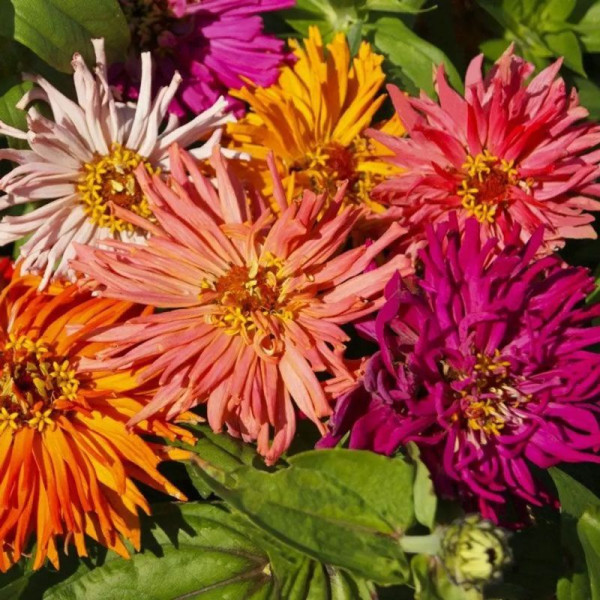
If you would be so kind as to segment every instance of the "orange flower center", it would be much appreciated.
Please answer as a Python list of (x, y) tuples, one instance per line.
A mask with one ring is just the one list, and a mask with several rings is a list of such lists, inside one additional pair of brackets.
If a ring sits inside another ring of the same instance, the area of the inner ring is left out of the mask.
[(468, 155), (463, 166), (462, 180), (456, 193), (462, 200), (462, 205), (467, 211), (470, 216), (474, 216), (480, 223), (493, 223), (499, 212), (509, 204), (509, 187), (520, 184), (517, 170), (514, 166), (514, 161), (508, 161), (498, 158), (486, 150), (475, 156)]
[(286, 279), (282, 277), (283, 260), (268, 254), (261, 263), (257, 262), (249, 266), (233, 265), (228, 272), (214, 280), (205, 279), (201, 282), (201, 286), (211, 298), (216, 306), (215, 312), (207, 317), (208, 323), (224, 328), (228, 335), (241, 335), (248, 344), (252, 343), (255, 337), (272, 336), (274, 329), (272, 319), (283, 321), (293, 319), (298, 303), (291, 303), (284, 291)]
[(487, 437), (500, 435), (506, 424), (507, 420), (514, 418), (513, 410), (521, 404), (530, 400), (530, 396), (526, 396), (513, 386), (514, 378), (510, 372), (510, 362), (503, 360), (498, 349), (492, 357), (479, 353), (473, 371), (469, 374), (456, 371), (445, 365), (446, 374), (449, 380), (461, 383), (454, 389), (454, 393), (459, 402), (459, 411), (453, 415), (453, 421), (461, 420), (467, 428), (473, 432), (478, 432), (482, 441)]
[(3, 348), (3, 366), (0, 378), (0, 434), (6, 431), (11, 433), (23, 427), (28, 426), (42, 432), (45, 428), (54, 426), (52, 415), (58, 401), (62, 400), (71, 401), (77, 398), (80, 383), (68, 360), (55, 357), (47, 346), (42, 341), (35, 341), (25, 336), (15, 337), (12, 333)]
[(90, 220), (98, 226), (109, 228), (112, 233), (119, 231), (135, 231), (135, 226), (115, 216), (112, 210), (113, 204), (125, 208), (138, 215), (151, 220), (153, 215), (134, 173), (137, 166), (142, 163), (150, 174), (159, 172), (135, 152), (115, 143), (111, 148), (111, 152), (107, 155), (95, 157), (91, 162), (85, 164), (78, 186), (80, 200)]
[(350, 146), (346, 147), (336, 142), (332, 142), (322, 145), (292, 166), (291, 171), (304, 172), (309, 180), (305, 184), (318, 194), (327, 191), (330, 197), (334, 196), (338, 186), (344, 181), (349, 182), (344, 202), (356, 205), (367, 205), (373, 212), (384, 212), (384, 207), (370, 199), (370, 195), (373, 188), (384, 180), (384, 176), (365, 169), (360, 168), (361, 162), (368, 160), (370, 154), (369, 149), (369, 141), (362, 136), (357, 136), (353, 141)]

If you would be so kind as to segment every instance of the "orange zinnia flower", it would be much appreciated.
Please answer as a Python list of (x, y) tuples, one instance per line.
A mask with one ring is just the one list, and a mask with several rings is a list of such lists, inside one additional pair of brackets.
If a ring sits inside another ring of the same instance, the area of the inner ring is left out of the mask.
[(79, 367), (82, 358), (98, 353), (104, 344), (86, 342), (85, 337), (91, 330), (140, 313), (131, 303), (91, 297), (76, 287), (54, 283), (43, 293), (36, 291), (41, 278), (32, 276), (21, 277), (17, 272), (14, 281), (0, 294), (0, 343), (2, 354), (0, 381), (0, 570), (5, 571), (23, 555), (34, 537), (37, 544), (33, 568), (40, 568), (47, 558), (58, 568), (57, 538), (74, 545), (79, 556), (86, 556), (85, 535), (124, 556), (129, 554), (121, 538), (127, 538), (137, 550), (140, 543), (138, 509), (149, 512), (149, 505), (134, 483), (133, 478), (178, 498), (183, 496), (157, 469), (157, 464), (169, 456), (164, 447), (143, 441), (140, 433), (149, 433), (170, 438), (190, 436), (185, 430), (157, 419), (141, 422), (132, 432), (126, 428), (127, 421), (144, 407), (145, 398), (142, 394), (129, 392), (134, 384), (133, 373), (82, 372)]
[(158, 224), (150, 223), (119, 207), (118, 214), (151, 232), (147, 247), (108, 241), (109, 251), (77, 245), (77, 259), (71, 266), (94, 279), (101, 294), (125, 300), (141, 299), (151, 305), (175, 311), (142, 317), (104, 332), (97, 339), (115, 343), (105, 354), (115, 358), (104, 363), (116, 369), (149, 364), (141, 378), (160, 374), (161, 389), (135, 420), (168, 406), (169, 417), (200, 403), (207, 403), (208, 422), (217, 432), (224, 427), (247, 441), (258, 440), (258, 450), (272, 463), (289, 445), (296, 429), (294, 404), (324, 432), (320, 418), (331, 414), (329, 401), (314, 371), (328, 372), (352, 385), (353, 377), (342, 357), (348, 337), (339, 326), (376, 310), (383, 301), (383, 287), (395, 271), (410, 271), (410, 260), (399, 255), (380, 268), (371, 268), (372, 259), (404, 232), (396, 223), (373, 244), (340, 253), (362, 212), (357, 206), (342, 207), (343, 188), (325, 210), (326, 196), (306, 191), (301, 201), (288, 206), (279, 178), (273, 180), (280, 215), (276, 217), (260, 198), (247, 198), (218, 151), (212, 155), (218, 183), (218, 194), (187, 152), (173, 148), (170, 186), (159, 177), (150, 178), (138, 169), (139, 182), (151, 203)]

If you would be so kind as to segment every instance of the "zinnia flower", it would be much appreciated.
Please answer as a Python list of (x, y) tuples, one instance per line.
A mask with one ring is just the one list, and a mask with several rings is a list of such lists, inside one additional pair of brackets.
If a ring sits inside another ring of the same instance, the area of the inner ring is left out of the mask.
[[(261, 13), (291, 7), (296, 0), (118, 0), (130, 26), (132, 41), (132, 56), (123, 63), (115, 63), (109, 70), (110, 80), (127, 99), (138, 99), (139, 69), (136, 57), (139, 51), (153, 51), (157, 80), (160, 85), (168, 83), (177, 71), (182, 77), (182, 85), (170, 104), (169, 110), (182, 117), (189, 112), (196, 114), (211, 107), (220, 96), (225, 96), (230, 88), (239, 89), (249, 80), (259, 85), (268, 86), (277, 79), (279, 67), (286, 56), (283, 41), (264, 33)], [(238, 114), (243, 111), (243, 105), (231, 97), (227, 98)]]
[(592, 318), (600, 314), (600, 309), (580, 306), (595, 283), (584, 268), (564, 267), (555, 255), (532, 261), (544, 236), (541, 227), (523, 247), (516, 230), (501, 250), (496, 240), (480, 241), (480, 224), (474, 219), (467, 220), (462, 240), (456, 218), (428, 233), (428, 246), (419, 254), (425, 271), (418, 277), (403, 279), (395, 275), (386, 289), (386, 301), (373, 326), (381, 350), (370, 361), (362, 384), (337, 402), (331, 433), (320, 445), (330, 446), (351, 430), (350, 446), (389, 454), (410, 441), (416, 442), (442, 493), (458, 494), (468, 504), (476, 499), (484, 516), (495, 520), (508, 499), (535, 504), (543, 502), (546, 494), (530, 473), (530, 464), (544, 469), (562, 462), (599, 461), (600, 429), (598, 421), (600, 389), (600, 355), (585, 349), (600, 341), (600, 327), (590, 327)]
[(86, 342), (84, 337), (95, 328), (142, 312), (130, 303), (92, 297), (73, 285), (51, 284), (45, 292), (38, 292), (39, 277), (17, 275), (0, 296), (0, 339), (2, 358), (0, 383), (0, 571), (6, 571), (28, 551), (30, 542), (35, 541), (34, 569), (41, 568), (47, 557), (57, 569), (60, 559), (56, 548), (73, 544), (79, 556), (86, 556), (86, 535), (123, 556), (129, 556), (122, 539), (129, 540), (137, 550), (140, 545), (139, 509), (149, 513), (149, 506), (133, 479), (181, 499), (182, 495), (156, 468), (169, 455), (164, 447), (146, 442), (140, 435), (146, 433), (171, 438), (189, 435), (181, 428), (164, 422), (160, 417), (139, 423), (132, 431), (125, 426), (130, 417), (140, 411), (149, 398), (148, 393), (131, 392), (135, 385), (134, 373), (84, 372), (80, 368), (82, 358), (93, 354), (102, 348), (102, 344)]
[(22, 98), (20, 108), (37, 99), (47, 102), (53, 113), (54, 121), (45, 117), (33, 107), (28, 110), (28, 132), (23, 132), (0, 122), (0, 133), (27, 141), (30, 150), (0, 149), (0, 157), (20, 163), (0, 180), (0, 186), (7, 194), (0, 198), (0, 209), (41, 199), (48, 202), (23, 216), (6, 216), (0, 223), (0, 246), (32, 234), (30, 239), (21, 247), (21, 272), (44, 271), (41, 286), (46, 285), (55, 266), (58, 275), (66, 275), (73, 242), (90, 243), (109, 238), (140, 242), (143, 237), (141, 230), (115, 217), (113, 206), (125, 206), (143, 218), (154, 219), (133, 174), (134, 168), (141, 164), (152, 174), (168, 167), (168, 147), (175, 142), (185, 146), (214, 131), (204, 146), (194, 151), (199, 157), (208, 157), (221, 132), (216, 128), (230, 119), (223, 114), (226, 102), (222, 99), (204, 113), (180, 128), (174, 116), (164, 123), (167, 108), (177, 89), (181, 78), (176, 74), (167, 88), (163, 88), (151, 99), (151, 59), (148, 53), (142, 55), (142, 85), (137, 107), (115, 102), (107, 82), (103, 40), (94, 40), (97, 64), (94, 77), (78, 53), (73, 57), (74, 79), (77, 103), (67, 98), (41, 77), (28, 77), (38, 85)]
[(474, 216), (482, 225), (482, 235), (502, 240), (510, 235), (516, 222), (521, 226), (521, 237), (524, 242), (543, 224), (545, 231), (542, 252), (546, 253), (564, 245), (564, 238), (595, 238), (592, 215), (583, 211), (599, 209), (598, 161), (600, 154), (592, 150), (600, 141), (600, 126), (581, 120), (589, 114), (579, 103), (575, 89), (568, 93), (564, 81), (556, 77), (562, 61), (556, 62), (525, 84), (535, 67), (514, 54), (511, 46), (483, 80), (481, 73), (482, 55), (472, 60), (466, 75), (464, 99), (450, 87), (440, 66), (436, 78), (439, 104), (426, 97), (410, 98), (391, 85), (389, 90), (398, 114), (408, 133), (407, 137), (401, 138), (374, 131), (369, 133), (393, 152), (392, 163), (404, 169), (400, 175), (382, 183), (373, 193), (377, 199), (403, 210), (402, 223), (410, 228), (412, 242), (423, 241), (426, 224), (446, 221), (449, 211), (458, 211), (459, 222)]
[[(398, 169), (380, 159), (391, 154), (385, 147), (365, 137), (362, 132), (371, 124), (375, 114), (385, 99), (385, 95), (377, 94), (385, 79), (381, 66), (384, 57), (374, 53), (367, 42), (362, 42), (356, 57), (352, 60), (346, 37), (341, 33), (336, 35), (325, 51), (318, 28), (312, 26), (303, 46), (293, 39), (289, 42), (297, 59), (294, 65), (284, 67), (278, 81), (269, 87), (248, 86), (231, 94), (249, 103), (251, 110), (244, 119), (227, 127), (231, 147), (242, 150), (255, 159), (249, 165), (241, 164), (242, 173), (255, 186), (267, 195), (271, 193), (271, 181), (265, 158), (271, 151), (275, 154), (278, 169), (288, 193), (288, 201), (299, 196), (305, 188), (319, 193), (327, 189), (332, 197), (341, 181), (348, 181), (345, 202), (365, 207), (372, 218), (384, 211), (384, 207), (371, 200), (370, 193), (373, 187)], [(394, 135), (404, 132), (398, 118), (381, 125), (381, 130)]]
[[(325, 196), (306, 191), (301, 201), (288, 206), (279, 180), (275, 179), (275, 197), (280, 213), (276, 218), (260, 199), (247, 197), (216, 149), (212, 156), (218, 182), (218, 194), (188, 154), (175, 147), (171, 156), (172, 174), (170, 185), (138, 168), (139, 180), (157, 220), (156, 226), (118, 207), (118, 216), (152, 232), (147, 248), (113, 241), (106, 243), (112, 250), (78, 246), (73, 267), (90, 277), (98, 292), (113, 298), (139, 300), (171, 312), (137, 318), (103, 333), (96, 338), (114, 345), (97, 365), (117, 369), (148, 365), (139, 381), (160, 373), (160, 388), (152, 402), (135, 417), (134, 422), (166, 406), (170, 417), (198, 404), (207, 403), (208, 422), (216, 432), (224, 428), (247, 441), (258, 440), (258, 450), (272, 463), (289, 446), (295, 431), (294, 404), (324, 432), (320, 419), (330, 414), (330, 404), (314, 371), (324, 371), (353, 383), (352, 375), (341, 358), (347, 337), (339, 326), (375, 310), (383, 301), (382, 287), (394, 271), (409, 269), (408, 259), (400, 256), (380, 268), (364, 271), (378, 253), (403, 233), (397, 223), (372, 244), (338, 254), (361, 213), (356, 207), (342, 208), (343, 188), (324, 212)], [(275, 435), (270, 445), (271, 427)]]

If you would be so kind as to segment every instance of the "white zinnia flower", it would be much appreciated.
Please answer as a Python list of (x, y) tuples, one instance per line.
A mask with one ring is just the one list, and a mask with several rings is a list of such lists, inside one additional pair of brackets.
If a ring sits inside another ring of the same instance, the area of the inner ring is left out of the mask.
[(46, 286), (55, 267), (57, 275), (67, 276), (69, 259), (74, 255), (72, 243), (95, 244), (107, 237), (136, 243), (143, 242), (144, 232), (113, 215), (113, 205), (119, 205), (151, 220), (152, 213), (133, 173), (135, 167), (142, 162), (150, 173), (169, 170), (168, 147), (176, 143), (185, 148), (200, 139), (208, 138), (202, 146), (191, 151), (197, 158), (207, 158), (220, 138), (222, 125), (234, 117), (226, 113), (227, 103), (222, 97), (210, 108), (182, 126), (172, 114), (166, 119), (167, 109), (182, 79), (177, 72), (168, 87), (161, 88), (153, 99), (151, 95), (152, 64), (149, 52), (141, 54), (142, 72), (138, 104), (116, 102), (107, 81), (104, 43), (101, 39), (93, 41), (96, 57), (95, 76), (88, 68), (80, 55), (75, 54), (72, 62), (77, 103), (68, 98), (40, 76), (25, 76), (38, 85), (23, 97), (17, 107), (24, 108), (36, 99), (49, 103), (54, 120), (45, 117), (32, 106), (27, 112), (28, 131), (24, 132), (0, 122), (0, 134), (28, 141), (29, 150), (0, 149), (0, 157), (19, 163), (0, 182), (0, 188), (7, 193), (0, 198), (0, 209), (32, 201), (46, 201), (42, 206), (23, 216), (5, 216), (0, 223), (0, 246), (32, 234), (31, 238), (22, 246), (19, 260), (22, 272), (43, 272), (42, 288)]

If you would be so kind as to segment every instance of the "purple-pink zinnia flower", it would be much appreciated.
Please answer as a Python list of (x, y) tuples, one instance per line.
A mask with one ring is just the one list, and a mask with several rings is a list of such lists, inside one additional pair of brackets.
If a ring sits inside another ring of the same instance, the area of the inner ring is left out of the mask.
[[(190, 110), (194, 115), (208, 108), (222, 95), (226, 95), (229, 89), (239, 89), (245, 85), (247, 79), (260, 86), (269, 86), (277, 80), (280, 66), (285, 58), (284, 42), (264, 33), (261, 13), (294, 6), (294, 0), (119, 0), (128, 21), (132, 35), (132, 55), (123, 62), (113, 65), (109, 72), (111, 81), (126, 99), (136, 99), (139, 87), (139, 67), (136, 57), (140, 51), (152, 51), (155, 60), (157, 85), (168, 83), (176, 71), (182, 76), (182, 86), (169, 108), (171, 112), (183, 117)], [(239, 101), (229, 98), (232, 107), (239, 113), (243, 106)]]
[(474, 219), (466, 220), (464, 234), (459, 233), (458, 219), (453, 215), (450, 222), (428, 231), (428, 246), (420, 252), (423, 274), (409, 278), (393, 277), (386, 289), (387, 302), (369, 328), (381, 349), (369, 362), (361, 386), (339, 399), (331, 424), (331, 433), (319, 445), (332, 445), (350, 430), (350, 446), (390, 454), (409, 441), (417, 443), (441, 493), (450, 492), (471, 505), (475, 499), (485, 517), (497, 519), (508, 499), (539, 505), (547, 496), (531, 474), (530, 465), (546, 468), (561, 462), (599, 461), (600, 427), (598, 422), (600, 386), (600, 355), (585, 349), (600, 341), (600, 327), (587, 326), (600, 308), (579, 306), (594, 284), (585, 268), (564, 267), (555, 255), (532, 261), (544, 236), (540, 228), (524, 247), (519, 241), (519, 231), (515, 230), (502, 250), (495, 239), (481, 245), (479, 223)]

